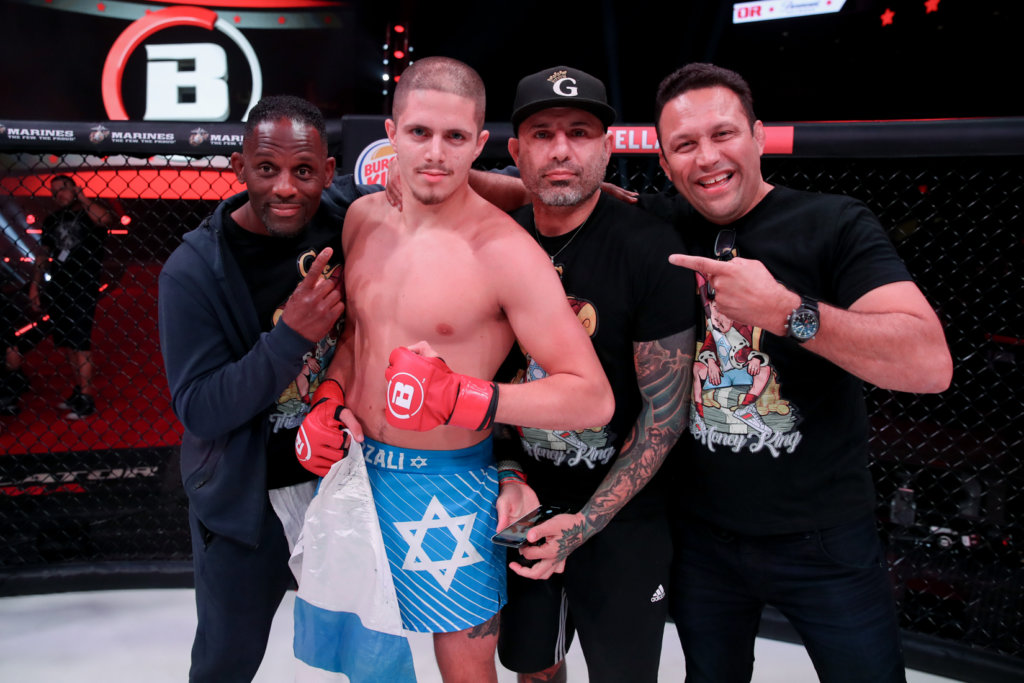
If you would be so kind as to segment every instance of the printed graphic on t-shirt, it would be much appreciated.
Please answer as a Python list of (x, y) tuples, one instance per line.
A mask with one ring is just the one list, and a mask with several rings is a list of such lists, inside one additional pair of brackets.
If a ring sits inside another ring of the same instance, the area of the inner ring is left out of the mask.
[(88, 226), (76, 213), (64, 213), (54, 231), (55, 253), (55, 259), (63, 263), (74, 250), (83, 244)]
[(734, 322), (720, 312), (714, 300), (708, 298), (706, 280), (697, 272), (697, 285), (703, 305), (708, 333), (698, 344), (694, 360), (690, 428), (690, 433), (710, 451), (750, 452), (757, 453), (766, 450), (774, 457), (793, 452), (803, 436), (796, 428), (798, 410), (783, 398), (770, 357), (761, 350), (763, 330)]
[[(326, 374), (327, 368), (334, 354), (344, 321), (343, 315), (328, 334), (316, 343), (311, 350), (304, 354), (304, 364), (299, 374), (278, 399), (277, 406), (270, 416), (272, 431), (276, 433), (282, 430), (298, 428), (304, 417), (310, 410), (313, 395)], [(309, 250), (297, 257), (296, 264), (300, 279), (305, 277), (316, 255), (315, 251)], [(341, 266), (331, 266), (322, 274), (325, 279), (341, 279), (342, 270)], [(274, 312), (273, 325), (277, 324), (283, 313), (285, 304), (283, 302)]]
[[(615, 456), (615, 436), (606, 425), (582, 430), (548, 430), (525, 427), (517, 427), (526, 454), (540, 461), (545, 461), (559, 466), (595, 468), (605, 466)], [(593, 336), (598, 328), (598, 318), (595, 306), (588, 301), (569, 296), (569, 302), (588, 335)], [(534, 381), (546, 377), (548, 373), (526, 352), (527, 368), (515, 381), (522, 382)]]

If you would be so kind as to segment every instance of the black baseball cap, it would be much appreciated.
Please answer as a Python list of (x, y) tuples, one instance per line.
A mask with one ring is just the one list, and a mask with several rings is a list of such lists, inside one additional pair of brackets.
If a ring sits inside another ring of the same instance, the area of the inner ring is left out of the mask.
[(595, 115), (606, 129), (616, 119), (616, 112), (607, 102), (606, 90), (602, 81), (580, 70), (564, 66), (552, 67), (522, 78), (518, 85), (511, 118), (514, 132), (517, 136), (520, 123), (533, 114), (546, 108), (565, 107), (579, 108)]

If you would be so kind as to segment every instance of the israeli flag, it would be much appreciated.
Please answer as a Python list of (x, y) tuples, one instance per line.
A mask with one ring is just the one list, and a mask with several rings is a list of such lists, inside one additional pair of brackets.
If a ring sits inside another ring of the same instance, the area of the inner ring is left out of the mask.
[(303, 526), (290, 559), (290, 566), (299, 583), (294, 612), (294, 653), (297, 659), (296, 682), (331, 681), (412, 683), (416, 681), (411, 648), (404, 634), (396, 594), (360, 445), (353, 440), (347, 457), (335, 464), (321, 482), (317, 493), (307, 509)]

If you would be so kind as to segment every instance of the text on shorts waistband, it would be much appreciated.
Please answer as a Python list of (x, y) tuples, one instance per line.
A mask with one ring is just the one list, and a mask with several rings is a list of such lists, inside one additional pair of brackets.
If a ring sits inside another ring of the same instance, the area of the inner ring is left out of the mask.
[(425, 450), (393, 446), (365, 438), (362, 444), (364, 458), (367, 466), (380, 470), (388, 470), (413, 474), (419, 473), (430, 474), (456, 473), (472, 469), (478, 469), (494, 464), (492, 445), (492, 438), (488, 437), (479, 443), (466, 448), (454, 450)]

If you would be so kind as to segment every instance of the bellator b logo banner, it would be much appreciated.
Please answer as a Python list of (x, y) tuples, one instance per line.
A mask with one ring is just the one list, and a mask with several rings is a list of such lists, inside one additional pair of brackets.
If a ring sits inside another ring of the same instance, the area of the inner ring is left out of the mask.
[[(352, 3), (335, 0), (213, 0), (176, 4), (151, 0), (96, 2), (92, 0), (11, 0), (0, 7), (0, 21), (10, 29), (5, 36), (8, 54), (17, 55), (20, 68), (5, 73), (5, 113), (10, 119), (215, 122), (242, 121), (262, 95), (295, 92), (317, 103), (329, 118), (349, 112), (356, 52)], [(308, 66), (311, 53), (331, 69)]]

